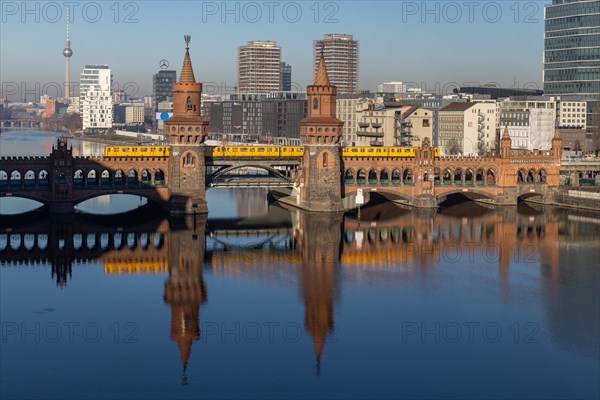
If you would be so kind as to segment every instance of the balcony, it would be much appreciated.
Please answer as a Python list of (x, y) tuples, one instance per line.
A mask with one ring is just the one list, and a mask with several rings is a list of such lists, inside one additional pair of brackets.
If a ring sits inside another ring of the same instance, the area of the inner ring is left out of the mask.
[(357, 136), (362, 137), (372, 137), (381, 138), (384, 136), (384, 132), (364, 131), (356, 131)]

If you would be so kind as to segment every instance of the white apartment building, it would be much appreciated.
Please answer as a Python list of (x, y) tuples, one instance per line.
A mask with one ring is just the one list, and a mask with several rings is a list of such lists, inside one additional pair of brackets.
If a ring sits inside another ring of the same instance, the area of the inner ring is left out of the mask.
[(238, 46), (238, 93), (264, 93), (281, 90), (281, 48), (273, 41), (248, 41), (246, 45)]
[(357, 133), (357, 109), (362, 111), (362, 103), (366, 105), (367, 99), (361, 98), (341, 98), (338, 96), (336, 103), (336, 109), (337, 117), (344, 122), (342, 130), (342, 145), (351, 145), (356, 142), (357, 138), (356, 131)]
[(110, 68), (106, 65), (86, 65), (81, 74), (80, 81), (80, 111), (82, 118), (82, 126), (84, 130), (103, 130), (112, 128), (113, 104), (111, 90), (112, 77)]
[(378, 87), (377, 92), (380, 93), (397, 93), (399, 94), (408, 92), (407, 91), (407, 86), (405, 83), (401, 82), (384, 82), (386, 83), (379, 84)]
[(488, 102), (453, 102), (440, 110), (438, 115), (438, 143), (443, 153), (446, 154), (478, 155), (482, 156), (496, 148), (496, 104)]
[(358, 103), (356, 113), (356, 124), (358, 128), (355, 132), (356, 138), (353, 143), (358, 146), (419, 146), (424, 139), (428, 138), (431, 144), (433, 133), (433, 111), (417, 106), (405, 105), (398, 107), (384, 107), (383, 103), (377, 104), (370, 100), (366, 102)]
[(79, 96), (74, 96), (69, 98), (69, 105), (66, 112), (69, 113), (80, 113), (80, 100)]
[(144, 102), (131, 102), (129, 103), (125, 103), (122, 105), (126, 105), (125, 112), (125, 121), (127, 125), (142, 125), (144, 122)]
[[(551, 148), (551, 141), (554, 135), (555, 126), (557, 121), (556, 115), (557, 101), (553, 98), (547, 99), (532, 99), (522, 100), (506, 99), (497, 103), (497, 110), (498, 126), (502, 132), (506, 126), (512, 141), (511, 146), (516, 149), (535, 150), (533, 149), (546, 150)], [(583, 107), (582, 115), (585, 122), (585, 107)]]
[(313, 45), (314, 73), (315, 75), (319, 64), (322, 50), (331, 86), (332, 85), (337, 87), (338, 94), (345, 93), (352, 93), (357, 94), (359, 91), (359, 41), (353, 39), (353, 36), (349, 34), (334, 34), (325, 34), (323, 39), (314, 41)]
[(582, 101), (560, 100), (557, 103), (556, 115), (557, 113), (557, 125), (563, 127), (571, 126), (586, 129), (586, 117), (587, 101)]

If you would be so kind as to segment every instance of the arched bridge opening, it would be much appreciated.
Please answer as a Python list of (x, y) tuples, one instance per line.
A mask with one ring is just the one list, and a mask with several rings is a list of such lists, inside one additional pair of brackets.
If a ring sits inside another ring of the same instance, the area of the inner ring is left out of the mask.
[[(150, 210), (157, 212), (163, 211), (168, 209), (168, 202), (156, 192), (150, 190), (120, 189), (114, 189), (89, 191), (80, 195), (74, 199), (73, 205), (78, 211), (93, 215), (110, 214), (129, 214), (141, 209)], [(106, 202), (110, 203), (108, 208), (101, 205)], [(103, 212), (105, 208), (112, 212)], [(92, 202), (97, 199), (99, 202)]]
[(447, 207), (467, 202), (473, 202), (493, 204), (497, 204), (497, 197), (489, 193), (484, 191), (470, 190), (466, 191), (461, 189), (460, 190), (450, 191), (436, 196), (437, 203), (441, 207)]
[(279, 169), (269, 165), (253, 164), (237, 164), (218, 167), (206, 176), (206, 187), (289, 187), (293, 186), (294, 180), (294, 169), (287, 167), (284, 169)]

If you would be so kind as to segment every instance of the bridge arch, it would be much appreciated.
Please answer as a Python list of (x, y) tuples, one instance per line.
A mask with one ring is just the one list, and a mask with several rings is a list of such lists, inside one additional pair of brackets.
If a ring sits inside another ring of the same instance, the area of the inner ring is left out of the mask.
[(440, 194), (439, 190), (436, 195), (436, 199), (438, 204), (444, 201), (449, 196), (459, 194), (469, 198), (473, 200), (480, 199), (487, 199), (491, 200), (496, 203), (498, 202), (498, 197), (492, 194), (487, 191), (482, 189), (478, 189), (470, 188), (466, 192), (464, 191), (468, 189), (458, 188), (450, 188), (447, 190), (443, 190)]
[(10, 177), (9, 184), (14, 185), (12, 184), (16, 184), (12, 182), (18, 182), (17, 185), (21, 185), (22, 183), (22, 175), (20, 171), (18, 170), (13, 170), (10, 175)]
[(539, 183), (546, 183), (547, 181), (547, 173), (545, 169), (543, 168), (538, 171), (537, 179)]
[(372, 168), (369, 170), (368, 177), (368, 183), (371, 184), (377, 184), (377, 170), (376, 168)]
[[(35, 194), (36, 191), (32, 192), (28, 191), (16, 191), (11, 194), (12, 199), (13, 198), (21, 198), (31, 200), (38, 202), (42, 204), (42, 206), (48, 206), (50, 201), (49, 199), (45, 197), (41, 197)], [(2, 196), (1, 198), (7, 198), (3, 196)]]
[(379, 180), (380, 184), (384, 185), (388, 185), (389, 183), (389, 173), (387, 168), (384, 168), (380, 171), (379, 176)]
[(483, 168), (479, 167), (480, 168), (477, 168), (475, 175), (475, 182), (473, 182), (477, 185), (483, 185), (485, 182), (485, 173)]
[(100, 181), (99, 181), (101, 185), (107, 185), (111, 183), (111, 174), (109, 170), (105, 169), (100, 173)]
[(156, 171), (154, 173), (154, 184), (157, 185), (163, 185), (165, 182), (165, 172), (161, 169), (156, 169)]
[(127, 185), (137, 185), (139, 181), (138, 178), (138, 174), (137, 170), (133, 169), (130, 169), (127, 175), (127, 179), (126, 181)]
[(359, 168), (357, 172), (356, 181), (357, 184), (360, 185), (365, 185), (367, 182), (367, 177), (366, 172), (364, 168)]
[(148, 185), (152, 184), (152, 173), (146, 168), (144, 168), (139, 175), (140, 177), (140, 181), (142, 184), (143, 185)]
[(346, 184), (355, 184), (355, 179), (354, 170), (351, 168), (347, 168), (344, 174), (344, 180)]
[(73, 177), (73, 184), (76, 186), (80, 186), (85, 184), (85, 177), (84, 173), (82, 169), (78, 169), (74, 172)]
[(162, 198), (158, 192), (154, 193), (148, 193), (148, 189), (142, 190), (139, 188), (133, 187), (129, 188), (117, 187), (113, 188), (107, 187), (85, 194), (73, 199), (73, 205), (77, 205), (91, 199), (107, 195), (130, 195), (143, 197), (164, 207), (167, 206), (168, 201)]
[(30, 169), (26, 171), (23, 177), (23, 184), (26, 186), (35, 186), (36, 182), (36, 175), (34, 171)]
[(40, 170), (37, 176), (37, 179), (38, 185), (48, 185), (49, 181), (49, 176), (48, 172), (44, 169)]
[(496, 175), (495, 171), (491, 168), (489, 168), (486, 173), (486, 179), (485, 181), (486, 185), (495, 185), (496, 183)]
[(412, 195), (406, 194), (401, 191), (397, 191), (392, 189), (378, 188), (377, 192), (371, 192), (371, 196), (375, 195), (376, 196), (380, 196), (392, 201), (397, 200), (402, 200), (414, 205), (415, 199)]
[(404, 184), (406, 185), (410, 185), (414, 184), (414, 174), (412, 168), (408, 167), (403, 170), (403, 175), (402, 179)]
[(399, 169), (396, 168), (392, 170), (391, 177), (391, 183), (394, 185), (399, 185), (403, 184), (402, 179), (402, 175)]
[(276, 177), (291, 183), (292, 179), (284, 175), (279, 171), (272, 167), (258, 164), (246, 164), (242, 165), (233, 165), (220, 170), (210, 175), (209, 179), (216, 179), (224, 175), (228, 174), (228, 173), (237, 169), (247, 168), (251, 168), (260, 169), (268, 172), (276, 176)]

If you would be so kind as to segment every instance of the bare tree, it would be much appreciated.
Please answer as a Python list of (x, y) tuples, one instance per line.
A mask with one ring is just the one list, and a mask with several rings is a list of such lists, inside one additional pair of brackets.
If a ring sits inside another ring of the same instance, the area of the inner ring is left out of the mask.
[(446, 152), (449, 154), (453, 155), (457, 155), (461, 153), (462, 151), (462, 147), (459, 142), (457, 138), (453, 138), (449, 140), (447, 145), (446, 146)]

